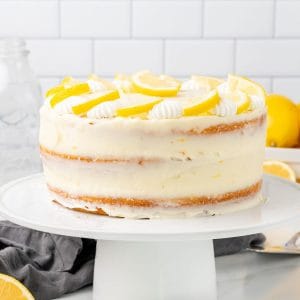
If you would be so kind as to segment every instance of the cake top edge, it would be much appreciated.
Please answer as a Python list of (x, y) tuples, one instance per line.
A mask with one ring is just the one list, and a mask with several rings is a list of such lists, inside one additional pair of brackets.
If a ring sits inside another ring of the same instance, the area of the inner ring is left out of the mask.
[(98, 119), (119, 117), (157, 120), (162, 119), (174, 119), (190, 117), (216, 116), (223, 117), (237, 115), (264, 108), (266, 93), (263, 87), (247, 78), (229, 74), (227, 79), (194, 75), (182, 82), (168, 75), (157, 75), (147, 71), (140, 71), (130, 76), (122, 74), (116, 75), (113, 81), (109, 81), (92, 74), (84, 81), (78, 80), (71, 77), (66, 77), (56, 86), (47, 91), (45, 97), (45, 105), (51, 109), (59, 115), (69, 114), (91, 119)]

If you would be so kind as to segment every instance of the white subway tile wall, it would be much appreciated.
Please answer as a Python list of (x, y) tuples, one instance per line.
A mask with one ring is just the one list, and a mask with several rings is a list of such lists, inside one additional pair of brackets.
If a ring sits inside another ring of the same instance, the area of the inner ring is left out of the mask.
[(166, 72), (184, 78), (193, 73), (223, 76), (230, 72), (246, 75), (263, 84), (269, 92), (284, 93), (300, 103), (300, 0), (42, 0), (0, 0), (0, 37), (15, 36), (22, 36), (26, 38), (31, 52), (31, 63), (41, 81), (43, 90), (56, 83), (64, 76), (71, 75), (81, 78), (93, 72), (106, 77), (111, 77), (118, 72), (131, 72), (146, 68), (158, 72)]

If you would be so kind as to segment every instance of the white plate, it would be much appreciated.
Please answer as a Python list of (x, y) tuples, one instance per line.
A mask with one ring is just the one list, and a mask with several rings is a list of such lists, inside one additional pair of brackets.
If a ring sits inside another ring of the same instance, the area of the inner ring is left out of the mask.
[(49, 200), (47, 191), (43, 176), (39, 174), (23, 178), (8, 184), (1, 189), (0, 196), (0, 212), (8, 220), (21, 225), (42, 231), (66, 235), (109, 240), (179, 240), (191, 240), (221, 238), (258, 232), (270, 226), (300, 217), (300, 186), (275, 177), (264, 177), (264, 192), (268, 198), (267, 202), (254, 208), (230, 214), (220, 216), (185, 219), (143, 220), (121, 219), (75, 212), (56, 205)]
[(297, 178), (300, 178), (300, 148), (277, 148), (267, 147), (266, 150), (266, 154), (265, 156), (267, 160), (279, 160), (288, 163), (295, 172)]

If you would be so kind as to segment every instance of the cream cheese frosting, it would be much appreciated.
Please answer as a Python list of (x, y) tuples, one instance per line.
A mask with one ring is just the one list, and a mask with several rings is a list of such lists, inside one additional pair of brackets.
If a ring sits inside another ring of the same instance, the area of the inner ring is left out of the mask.
[(183, 109), (182, 105), (179, 101), (173, 100), (165, 100), (160, 103), (154, 106), (152, 110), (149, 113), (149, 119), (173, 119), (181, 117), (183, 114)]

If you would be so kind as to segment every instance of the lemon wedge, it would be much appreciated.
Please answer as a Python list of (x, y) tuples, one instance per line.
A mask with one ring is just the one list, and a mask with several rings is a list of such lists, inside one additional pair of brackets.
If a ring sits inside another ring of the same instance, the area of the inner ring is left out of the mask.
[(204, 98), (202, 97), (192, 99), (190, 102), (192, 102), (192, 105), (185, 106), (183, 111), (183, 115), (186, 116), (193, 116), (201, 114), (206, 113), (217, 105), (220, 101), (220, 97), (216, 90), (209, 92)]
[(108, 91), (104, 91), (100, 93), (100, 95), (95, 98), (89, 100), (83, 103), (73, 106), (72, 109), (73, 113), (77, 115), (82, 115), (84, 114), (91, 109), (102, 102), (115, 100), (119, 98), (119, 94), (117, 90), (110, 90)]
[(266, 92), (263, 87), (259, 84), (247, 78), (229, 74), (228, 77), (228, 86), (230, 91), (240, 91), (246, 94), (251, 96), (253, 95), (263, 98), (261, 99), (265, 99), (266, 95)]
[(57, 104), (62, 101), (71, 96), (75, 96), (90, 92), (90, 88), (88, 84), (89, 83), (79, 83), (67, 88), (65, 88), (62, 90), (53, 95), (53, 96), (50, 101), (50, 104), (52, 108)]
[(271, 174), (272, 175), (277, 176), (290, 180), (294, 182), (296, 181), (296, 177), (295, 173), (291, 167), (285, 163), (280, 161), (265, 161), (263, 164), (263, 172), (267, 174)]
[(117, 116), (126, 117), (145, 113), (151, 110), (155, 105), (159, 103), (163, 100), (162, 98), (147, 96), (143, 96), (139, 94), (131, 94), (129, 99), (127, 101), (125, 100), (121, 107), (116, 110), (116, 114)]
[(165, 75), (161, 75), (157, 76), (149, 71), (142, 71), (137, 73), (132, 76), (132, 81), (134, 89), (138, 92), (147, 95), (154, 96), (169, 97), (176, 96), (178, 92), (180, 87), (180, 83), (175, 79), (171, 77)]
[(34, 300), (34, 298), (28, 289), (20, 282), (16, 279), (10, 276), (1, 273), (0, 276), (0, 298), (4, 300)]

